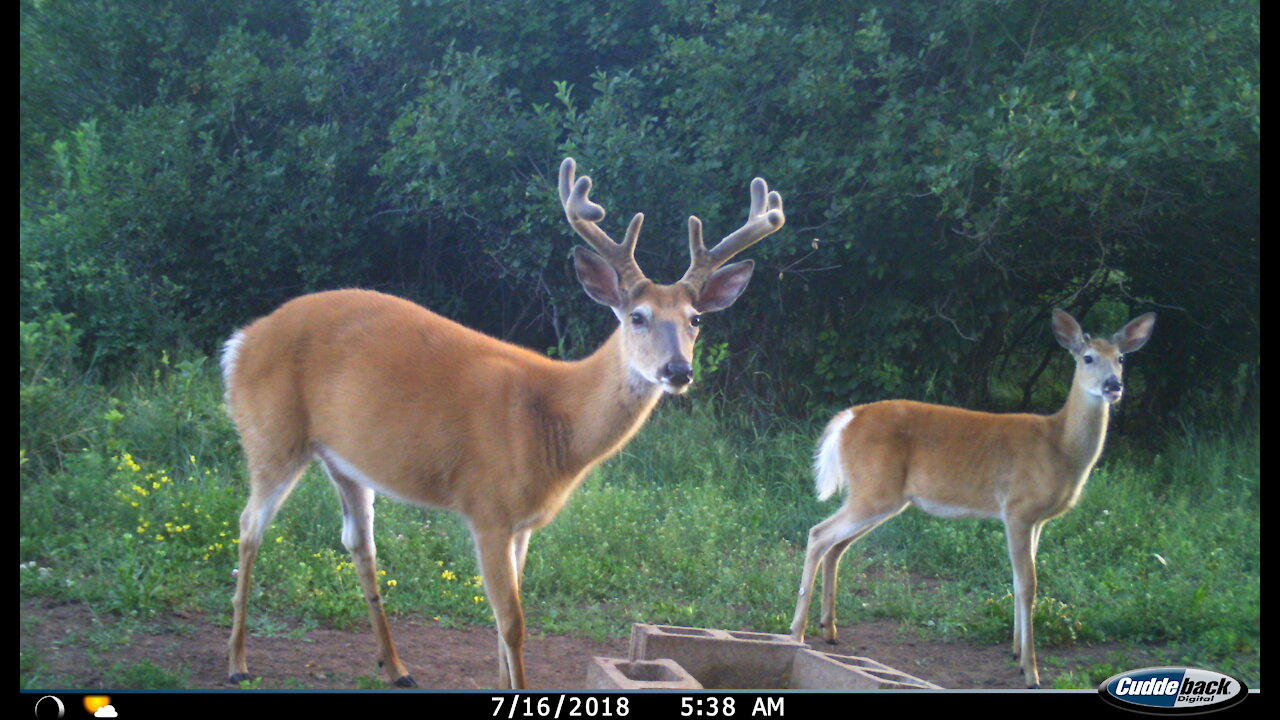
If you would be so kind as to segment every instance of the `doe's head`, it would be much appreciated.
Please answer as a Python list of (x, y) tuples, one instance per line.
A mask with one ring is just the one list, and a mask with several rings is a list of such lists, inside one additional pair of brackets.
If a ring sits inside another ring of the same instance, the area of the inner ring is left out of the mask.
[(1066, 349), (1072, 353), (1076, 364), (1074, 380), (1090, 394), (1111, 403), (1121, 400), (1123, 392), (1123, 366), (1126, 354), (1140, 349), (1150, 337), (1156, 317), (1155, 313), (1146, 313), (1133, 319), (1108, 339), (1091, 337), (1083, 332), (1077, 321), (1063, 310), (1055, 309), (1053, 313), (1052, 328), (1056, 339)]

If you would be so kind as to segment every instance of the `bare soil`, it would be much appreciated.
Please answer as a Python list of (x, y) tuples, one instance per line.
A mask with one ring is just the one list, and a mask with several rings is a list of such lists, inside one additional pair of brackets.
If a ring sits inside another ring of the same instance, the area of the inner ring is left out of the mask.
[[(182, 680), (186, 689), (224, 689), (234, 687), (227, 684), (226, 647), (228, 628), (203, 615), (174, 613), (139, 624), (130, 632), (109, 632), (119, 619), (96, 614), (84, 604), (48, 604), (25, 600), (21, 601), (20, 646), (25, 657), (33, 658), (43, 687), (86, 688), (118, 687), (120, 670), (148, 662)], [(994, 689), (1023, 687), (1007, 646), (928, 641), (896, 622), (881, 621), (841, 627), (841, 643), (834, 647), (819, 640), (810, 644), (816, 650), (867, 657), (947, 688)], [(263, 678), (261, 688), (342, 689), (369, 687), (371, 679), (382, 678), (376, 664), (376, 644), (369, 630), (297, 629), (249, 638), (250, 673)], [(450, 628), (430, 619), (401, 616), (391, 619), (399, 653), (421, 688), (470, 689), (495, 687), (497, 630), (486, 626)], [(525, 649), (529, 684), (538, 689), (581, 689), (591, 656), (627, 657), (629, 627), (619, 627), (619, 638), (601, 642), (560, 635), (545, 635), (531, 627)], [(1148, 650), (1127, 645), (1106, 645), (1039, 648), (1042, 684), (1048, 688), (1062, 672), (1123, 657), (1132, 669), (1155, 664), (1155, 656)], [(93, 643), (94, 636), (112, 638), (111, 644)]]

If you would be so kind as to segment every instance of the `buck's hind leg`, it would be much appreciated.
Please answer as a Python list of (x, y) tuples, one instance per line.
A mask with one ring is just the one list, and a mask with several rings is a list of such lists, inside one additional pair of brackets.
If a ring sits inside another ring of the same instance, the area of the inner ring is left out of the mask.
[(376, 549), (373, 532), (375, 491), (349, 477), (329, 454), (322, 453), (321, 457), (326, 471), (338, 492), (343, 512), (342, 542), (351, 553), (367, 605), (370, 620), (379, 648), (379, 664), (391, 685), (404, 688), (418, 687), (398, 656), (394, 643), (381, 596), (377, 572)]
[(236, 590), (233, 600), (233, 619), (231, 635), (228, 642), (229, 654), (228, 682), (237, 683), (251, 679), (248, 672), (246, 655), (247, 611), (251, 585), (252, 569), (266, 531), (282, 504), (294, 487), (306, 466), (306, 458), (266, 458), (246, 447), (249, 462), (250, 480), (250, 497), (240, 517), (239, 563), (236, 573)]

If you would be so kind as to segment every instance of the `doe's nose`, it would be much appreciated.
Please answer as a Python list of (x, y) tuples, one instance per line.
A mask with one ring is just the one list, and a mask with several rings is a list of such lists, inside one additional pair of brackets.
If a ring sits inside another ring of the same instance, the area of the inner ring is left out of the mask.
[(692, 382), (693, 378), (692, 368), (690, 363), (685, 361), (673, 361), (667, 363), (663, 369), (662, 380), (676, 386), (682, 386), (687, 385)]
[(1117, 377), (1113, 376), (1104, 381), (1103, 386), (1103, 391), (1110, 393), (1118, 393), (1122, 391), (1122, 383)]

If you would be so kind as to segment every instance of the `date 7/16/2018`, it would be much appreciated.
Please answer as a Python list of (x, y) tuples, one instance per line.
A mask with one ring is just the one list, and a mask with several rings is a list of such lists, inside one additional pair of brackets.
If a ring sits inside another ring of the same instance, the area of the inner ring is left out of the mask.
[(490, 698), (495, 704), (492, 717), (521, 718), (625, 717), (630, 714), (630, 704), (628, 696), (618, 695), (527, 695), (516, 694), (508, 696), (495, 696)]
[(700, 718), (730, 718), (740, 714), (761, 717), (784, 716), (784, 697), (778, 696), (693, 695), (659, 694), (518, 694), (489, 697), (494, 704), (491, 717), (512, 719), (519, 718), (624, 718), (632, 715), (634, 710), (642, 711), (637, 716), (649, 716), (651, 711), (667, 717)]

